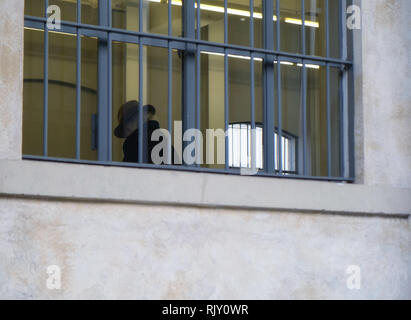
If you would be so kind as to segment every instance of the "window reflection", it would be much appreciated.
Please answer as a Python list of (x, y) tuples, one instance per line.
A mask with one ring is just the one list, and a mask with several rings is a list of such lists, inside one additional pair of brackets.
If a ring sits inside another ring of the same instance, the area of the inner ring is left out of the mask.
[[(241, 149), (242, 144), (247, 143), (247, 129), (241, 131), (242, 126), (251, 125), (251, 93), (250, 58), (242, 56), (229, 55), (228, 60), (228, 117), (228, 130), (231, 134), (231, 138), (228, 136), (229, 148), (229, 166), (236, 167), (246, 167), (251, 165), (251, 148), (249, 153), (247, 148)], [(201, 130), (204, 138), (208, 129), (214, 130), (216, 134), (216, 141), (214, 145), (214, 150), (215, 160), (213, 164), (208, 163), (203, 166), (213, 168), (224, 168), (226, 163), (217, 163), (218, 150), (218, 143), (224, 143), (219, 134), (217, 134), (225, 131), (225, 98), (224, 55), (220, 54), (214, 54), (207, 52), (201, 52)], [(262, 67), (263, 64), (261, 59), (254, 59), (254, 83), (255, 89), (254, 98), (254, 115), (256, 124), (262, 123), (263, 115), (263, 88)], [(261, 153), (257, 153), (258, 162), (262, 163), (262, 151), (261, 146), (263, 142), (256, 141), (256, 149), (260, 145)], [(241, 133), (245, 135), (244, 139), (234, 139), (236, 136), (241, 137)], [(204, 157), (208, 151), (204, 147)], [(264, 127), (260, 125), (257, 131)]]
[(39, 30), (32, 30), (26, 29), (24, 32), (24, 73), (23, 96), (23, 154), (36, 155), (43, 155), (43, 102), (44, 54), (44, 33)]
[[(53, 5), (57, 5), (60, 9), (61, 17), (61, 19), (65, 21), (69, 21), (73, 22), (77, 21), (77, 1), (75, 0), (49, 0), (48, 3), (49, 6)], [(81, 2), (88, 2), (87, 0), (83, 1)]]
[[(143, 19), (142, 24), (143, 28), (143, 32), (168, 35), (168, 1), (152, 0), (141, 0), (143, 10), (142, 15)], [(135, 31), (139, 31), (139, 20), (140, 0), (112, 0), (112, 21), (113, 27)], [(171, 34), (174, 36), (182, 36), (182, 2), (180, 1), (173, 0), (171, 4)]]
[[(113, 121), (112, 126), (114, 130), (113, 135), (113, 161), (138, 162), (138, 119), (140, 110), (143, 110), (143, 162), (152, 164), (151, 153), (152, 148), (151, 135), (157, 128), (167, 129), (173, 135), (173, 128), (168, 128), (168, 49), (164, 48), (148, 46), (143, 47), (143, 84), (143, 96), (139, 98), (139, 46), (134, 44), (114, 42), (113, 47)], [(173, 123), (182, 119), (181, 110), (182, 89), (181, 85), (182, 75), (182, 58), (176, 49), (172, 53), (172, 105), (170, 117)], [(121, 134), (114, 129), (123, 130), (123, 125), (125, 132)], [(127, 158), (127, 153), (133, 155)]]
[[(76, 104), (76, 58), (77, 44), (75, 35), (50, 32), (49, 37), (48, 83), (47, 142), (47, 155), (51, 157), (66, 158), (76, 158), (76, 138), (77, 134), (76, 119), (77, 115)], [(44, 76), (43, 72), (44, 64), (44, 34), (43, 30), (25, 29), (24, 96), (23, 154), (43, 155), (43, 124), (44, 109), (43, 102)], [(80, 136), (80, 159), (97, 160), (97, 154), (92, 142), (92, 115), (97, 113), (97, 62), (98, 50), (97, 39), (82, 36), (81, 43), (82, 47), (81, 73)]]
[[(251, 14), (250, 9), (250, 4), (249, 0), (228, 0), (227, 5), (227, 15), (228, 19), (227, 23), (228, 43), (243, 46), (250, 46), (250, 18)], [(203, 0), (200, 5), (201, 13), (201, 39), (214, 42), (224, 42), (224, 1)], [(254, 46), (261, 48), (263, 45), (262, 37), (263, 33), (262, 26), (263, 19), (262, 8), (262, 0), (254, 0), (254, 15)]]
[(44, 0), (25, 0), (24, 14), (27, 15), (40, 17), (44, 17), (45, 15), (45, 5)]
[[(48, 113), (45, 118), (43, 105), (44, 31), (26, 27), (25, 38), (23, 148), (25, 154), (43, 155), (43, 126), (48, 133), (47, 156), (97, 160), (98, 66), (104, 67), (107, 60), (99, 59), (99, 54), (107, 48), (107, 42), (85, 37), (81, 37), (81, 90), (80, 129), (77, 124), (76, 95), (76, 35), (49, 31)], [(340, 120), (341, 114), (341, 70), (330, 66), (330, 114), (327, 113), (327, 99), (326, 66), (306, 63), (307, 77), (306, 97), (302, 91), (302, 62), (283, 56), (281, 63), (281, 119), (279, 119), (277, 83), (278, 62), (274, 61), (274, 105), (274, 147), (274, 164), (277, 171), (281, 168), (284, 174), (303, 174), (304, 140), (306, 144), (306, 174), (312, 176), (341, 175), (341, 148), (342, 130)], [(171, 49), (171, 67), (169, 62), (167, 39), (149, 43), (158, 47), (145, 45), (140, 53), (138, 44), (114, 42), (112, 48), (112, 155), (114, 161), (138, 162), (138, 139), (127, 142), (128, 136), (138, 137), (137, 117), (142, 111), (143, 125), (143, 141), (151, 142), (149, 127), (168, 129), (173, 136), (175, 130), (174, 121), (182, 121), (183, 74), (184, 66), (193, 71), (183, 50)], [(200, 111), (199, 118), (201, 131), (206, 142), (207, 130), (228, 130), (228, 166), (236, 168), (251, 166), (250, 140), (251, 124), (253, 118), (257, 128), (256, 159), (258, 168), (264, 168), (264, 91), (264, 64), (261, 58), (254, 58), (254, 112), (252, 116), (251, 85), (251, 57), (237, 55), (248, 53), (231, 51), (228, 57), (228, 69), (224, 70), (224, 54), (211, 44), (210, 49), (200, 53)], [(326, 0), (306, 0), (303, 13), (300, 0), (280, 0), (280, 16), (273, 7), (274, 42), (276, 38), (277, 19), (281, 27), (280, 51), (319, 56), (326, 56)], [(142, 4), (142, 26), (148, 40), (151, 34), (168, 34), (170, 22), (173, 36), (182, 36), (182, 17), (183, 1), (171, 0), (172, 20), (168, 21), (169, 2), (161, 0), (112, 0), (112, 27), (140, 31), (139, 11)], [(234, 45), (251, 46), (250, 9), (248, 0), (228, 0), (227, 21), (227, 42)], [(201, 21), (200, 38), (212, 42), (224, 42), (224, 1), (202, 0), (199, 9), (195, 1), (195, 10), (200, 9)], [(329, 0), (330, 38), (330, 57), (340, 58), (339, 20), (339, 2)], [(254, 0), (254, 46), (263, 47), (263, 0)], [(82, 5), (82, 23), (98, 24), (99, 0), (83, 0)], [(61, 6), (63, 21), (77, 21), (76, 0), (50, 0), (48, 4)], [(203, 144), (203, 168), (224, 169), (227, 163), (218, 161), (219, 141), (214, 144), (214, 158), (212, 162), (207, 162), (207, 145)], [(44, 16), (44, 0), (26, 1), (25, 11), (27, 15)], [(142, 162), (151, 163), (150, 150), (143, 148)], [(305, 18), (305, 52), (302, 52), (302, 25)], [(303, 98), (306, 99), (306, 124), (303, 115)], [(76, 139), (79, 130), (80, 150), (76, 149)], [(223, 137), (223, 161), (226, 154), (225, 141)], [(228, 76), (227, 92), (225, 86), (225, 70)], [(130, 111), (132, 122), (125, 121)], [(224, 107), (226, 97), (228, 104), (227, 114)], [(169, 83), (169, 67), (171, 68), (171, 79)], [(331, 131), (327, 131), (328, 118)], [(139, 64), (141, 54), (143, 65)], [(332, 158), (328, 162), (329, 151)]]
[[(305, 0), (305, 21), (313, 26), (307, 25), (305, 29), (306, 35), (306, 55), (322, 56), (326, 56), (326, 23), (325, 0)], [(336, 2), (334, 1), (328, 1), (331, 2)]]

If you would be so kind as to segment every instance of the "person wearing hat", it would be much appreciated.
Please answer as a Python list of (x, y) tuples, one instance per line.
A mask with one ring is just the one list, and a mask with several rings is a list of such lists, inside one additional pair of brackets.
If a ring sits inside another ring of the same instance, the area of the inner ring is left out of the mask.
[[(133, 100), (127, 102), (120, 107), (117, 118), (118, 118), (119, 124), (114, 131), (115, 136), (119, 138), (125, 139), (123, 146), (123, 151), (124, 155), (123, 162), (131, 162), (138, 163), (139, 129), (139, 115), (140, 105), (138, 101)], [(152, 119), (156, 112), (154, 106), (150, 105), (145, 105), (143, 108), (143, 158), (142, 156), (143, 163), (152, 163), (151, 154), (153, 148), (158, 142), (151, 141), (151, 136), (154, 131), (160, 128), (158, 121), (152, 120)]]

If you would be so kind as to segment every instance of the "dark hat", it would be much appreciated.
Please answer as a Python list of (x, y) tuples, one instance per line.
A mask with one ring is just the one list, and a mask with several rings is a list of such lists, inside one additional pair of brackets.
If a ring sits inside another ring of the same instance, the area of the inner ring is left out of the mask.
[[(127, 102), (121, 106), (118, 113), (118, 117), (119, 125), (115, 128), (114, 133), (116, 137), (121, 138), (126, 138), (138, 128), (138, 121), (139, 109), (140, 105), (138, 101), (133, 100)], [(143, 107), (143, 115), (150, 114), (155, 115), (156, 111), (153, 105), (147, 105)]]

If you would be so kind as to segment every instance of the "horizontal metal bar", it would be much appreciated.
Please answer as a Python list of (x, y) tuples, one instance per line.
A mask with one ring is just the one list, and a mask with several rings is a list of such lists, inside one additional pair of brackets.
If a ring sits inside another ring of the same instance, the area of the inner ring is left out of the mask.
[[(346, 65), (353, 65), (353, 62), (349, 60), (338, 59), (301, 54), (281, 51), (269, 50), (261, 48), (253, 48), (245, 46), (242, 46), (225, 43), (212, 42), (191, 38), (184, 38), (158, 34), (153, 34), (128, 30), (95, 25), (83, 24), (79, 24), (74, 22), (62, 21), (61, 24), (63, 25), (99, 31), (122, 34), (126, 34), (139, 37), (144, 37), (156, 39), (170, 40), (178, 42), (195, 44), (218, 48), (240, 50), (252, 53), (269, 54), (299, 59), (304, 59), (319, 62), (323, 61), (324, 62)], [(46, 18), (35, 17), (31, 16), (25, 16), (26, 21), (32, 21), (47, 22)]]
[[(23, 160), (30, 160), (54, 162), (68, 163), (90, 165), (94, 165), (116, 167), (123, 167), (147, 169), (156, 169), (180, 171), (193, 172), (200, 172), (220, 174), (240, 175), (240, 169), (231, 169), (227, 170), (223, 169), (214, 169), (192, 166), (163, 165), (158, 165), (141, 163), (141, 164), (136, 163), (114, 162), (70, 159), (66, 158), (59, 158), (36, 156), (23, 155)], [(287, 179), (308, 180), (312, 180), (336, 182), (354, 182), (354, 178), (330, 177), (322, 177), (294, 175), (280, 175), (273, 173), (269, 174), (260, 170), (255, 176), (262, 177), (273, 177)]]

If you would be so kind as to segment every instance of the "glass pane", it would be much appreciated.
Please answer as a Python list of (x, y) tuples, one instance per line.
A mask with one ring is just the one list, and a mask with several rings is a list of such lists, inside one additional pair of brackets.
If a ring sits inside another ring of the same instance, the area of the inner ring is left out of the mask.
[[(282, 109), (282, 132), (281, 137), (276, 129), (275, 136), (275, 168), (279, 171), (279, 162), (281, 154), (282, 167), (283, 173), (302, 174), (302, 154), (303, 150), (302, 141), (303, 141), (302, 126), (301, 93), (302, 94), (301, 86), (302, 76), (301, 67), (288, 62), (281, 62), (281, 87)], [(278, 114), (277, 103), (275, 103), (276, 107), (275, 120), (276, 118), (276, 128), (278, 128)], [(280, 147), (280, 138), (281, 140), (281, 150)], [(277, 74), (277, 70), (275, 70), (275, 75)], [(275, 87), (275, 92), (277, 91)]]
[(27, 15), (42, 17), (46, 16), (45, 15), (45, 7), (44, 0), (25, 0), (25, 6), (24, 10), (25, 10), (24, 14)]
[(328, 176), (327, 149), (327, 124), (326, 101), (326, 68), (322, 67), (318, 69), (307, 68), (307, 106), (307, 152), (308, 170), (307, 174), (314, 176)]
[[(113, 161), (138, 162), (138, 113), (141, 108), (139, 96), (139, 45), (113, 42), (113, 49), (113, 151)], [(143, 151), (143, 162), (152, 164), (151, 151), (156, 144), (151, 141), (151, 133), (157, 128), (168, 129), (168, 49), (158, 47), (144, 46), (143, 57), (143, 103), (145, 112), (144, 116)], [(171, 118), (172, 122), (181, 120), (182, 82), (182, 63), (181, 58), (177, 51), (172, 52), (172, 77), (173, 81), (172, 112)], [(127, 110), (131, 110), (129, 120), (127, 118)], [(169, 130), (171, 135), (173, 130)]]
[(91, 0), (81, 0), (81, 22), (85, 24), (99, 25), (99, 1)]
[(49, 66), (48, 113), (48, 156), (52, 157), (71, 158), (75, 158), (76, 128), (76, 36), (72, 35), (49, 32)]
[(302, 53), (301, 46), (301, 27), (302, 23), (301, 16), (301, 0), (280, 0), (280, 17), (281, 23), (280, 27), (281, 33), (281, 51), (285, 51), (293, 53)]
[(81, 60), (81, 117), (80, 122), (81, 126), (80, 135), (80, 158), (87, 160), (97, 160), (97, 149), (95, 148), (96, 142), (96, 128), (93, 128), (92, 117), (97, 114), (98, 106), (98, 39), (86, 37), (82, 37), (81, 46), (82, 47)]
[[(243, 46), (250, 46), (250, 4), (249, 0), (228, 0), (227, 6), (228, 14), (227, 29), (228, 27), (228, 43)], [(203, 0), (201, 3), (201, 39), (213, 42), (224, 42), (224, 1), (211, 1)], [(261, 48), (263, 45), (263, 30), (262, 7), (262, 0), (254, 0), (254, 46)]]
[(248, 0), (228, 0), (228, 43), (237, 45), (246, 46), (250, 46), (250, 9)]
[(126, 29), (134, 31), (139, 31), (139, 0), (112, 0), (112, 26), (115, 28)]
[[(141, 0), (143, 1), (143, 31), (149, 33), (164, 34), (168, 34), (168, 1)], [(135, 31), (139, 31), (139, 0), (112, 0), (112, 21), (113, 27)], [(171, 24), (173, 36), (182, 36), (182, 1), (172, 0), (172, 11), (171, 9), (172, 20)]]
[(233, 146), (228, 150), (232, 151), (230, 164), (234, 167), (240, 167), (244, 168), (251, 167), (250, 154), (250, 141), (249, 136), (250, 128), (248, 127), (251, 123), (251, 116), (250, 69), (250, 61), (245, 59), (228, 57), (229, 91), (229, 125), (233, 125), (234, 129), (232, 133), (232, 139), (229, 138), (229, 142), (232, 140)]
[(182, 36), (183, 30), (182, 25), (183, 21), (182, 16), (182, 1), (180, 0), (172, 0), (172, 35), (175, 36)]
[(57, 5), (60, 8), (61, 18), (64, 21), (70, 21), (74, 22), (77, 21), (77, 1), (75, 0), (49, 0), (49, 6), (53, 5)]
[[(243, 57), (235, 57), (231, 56), (228, 60), (229, 82), (229, 126), (228, 130), (229, 150), (229, 163), (230, 167), (243, 168), (251, 168), (252, 164), (252, 147), (254, 147), (252, 135), (252, 131), (251, 114), (252, 110), (251, 105), (251, 85), (250, 60)], [(255, 93), (254, 102), (255, 106), (256, 138), (255, 144), (256, 158), (256, 165), (258, 169), (263, 169), (263, 138), (262, 134), (263, 130), (263, 110), (262, 105), (263, 101), (262, 92), (262, 61), (259, 59), (254, 61), (254, 69)]]
[[(153, 106), (155, 110), (155, 114), (152, 118), (153, 128), (161, 128), (168, 129), (168, 49), (164, 48), (149, 46), (144, 46), (144, 52), (143, 67), (144, 73), (143, 96), (144, 105), (149, 105)], [(150, 127), (148, 127), (146, 135), (150, 137)], [(152, 162), (150, 151), (148, 157), (148, 162)]]
[(144, 32), (151, 33), (164, 34), (168, 34), (168, 5), (166, 1), (161, 1), (143, 0), (143, 28)]
[[(250, 46), (250, 0), (228, 0), (228, 43), (243, 46)], [(263, 18), (262, 11), (262, 0), (254, 0), (254, 15), (253, 13), (254, 20), (254, 41), (255, 47), (262, 47), (262, 36), (263, 32), (262, 25)]]
[(254, 0), (254, 30), (254, 47), (261, 48), (263, 48), (264, 45), (263, 40), (263, 33), (264, 35), (263, 28), (263, 1), (265, 0)]
[(214, 140), (214, 148), (211, 148), (211, 143), (207, 151), (207, 142), (203, 143), (203, 150), (204, 167), (225, 169), (225, 139), (224, 130), (225, 132), (224, 93), (224, 56), (222, 55), (203, 52), (201, 54), (201, 128), (202, 136), (206, 138), (207, 130), (214, 130), (216, 137)]
[(40, 30), (26, 29), (24, 32), (24, 73), (23, 96), (23, 155), (43, 155), (43, 98), (44, 44), (44, 32)]
[[(326, 56), (326, 21), (325, 4), (325, 0), (305, 0), (305, 11), (306, 29), (306, 54), (309, 55), (322, 56)], [(328, 1), (331, 2), (337, 2), (335, 1)]]
[(278, 18), (277, 13), (277, 9), (276, 0), (274, 0), (273, 3), (273, 37), (274, 41), (273, 46), (275, 50), (280, 50), (280, 48), (278, 48), (277, 41), (277, 20)]
[(341, 149), (341, 120), (340, 113), (341, 115), (340, 102), (340, 91), (341, 73), (339, 69), (335, 68), (330, 68), (330, 117), (331, 139), (331, 172), (332, 176), (337, 177), (341, 176), (341, 165), (340, 161)]
[(201, 18), (201, 39), (212, 42), (224, 42), (224, 1), (220, 0), (221, 1), (205, 0), (201, 0)]
[(263, 60), (256, 58), (254, 61), (254, 68), (255, 72), (254, 76), (255, 86), (255, 111), (256, 133), (256, 162), (257, 168), (264, 168), (264, 144), (263, 140), (264, 122), (264, 99), (263, 90), (264, 86), (263, 77)]
[[(177, 138), (175, 135), (175, 126), (178, 122), (182, 124), (182, 120), (183, 82), (183, 62), (181, 52), (173, 49), (172, 58), (172, 124), (173, 128), (168, 128), (170, 133), (173, 139), (173, 147)], [(175, 158), (173, 152), (172, 158), (173, 164), (179, 164), (179, 161), (183, 159), (179, 152), (179, 159)], [(162, 127), (167, 128), (166, 122), (162, 122)]]
[[(113, 42), (112, 49), (112, 91), (113, 89), (112, 96), (112, 127), (114, 131), (121, 123), (121, 119), (122, 115), (120, 110), (122, 105), (129, 101), (139, 101), (139, 46), (135, 44)], [(112, 143), (112, 160), (119, 162), (125, 160), (125, 155), (123, 151), (123, 145), (125, 141), (125, 137), (117, 137), (113, 132)], [(137, 162), (137, 145), (136, 148), (135, 162)]]
[(340, 42), (339, 31), (341, 22), (340, 13), (340, 2), (338, 1), (328, 1), (329, 3), (329, 21), (330, 21), (329, 25), (330, 29), (329, 33), (330, 39), (329, 38), (330, 44), (330, 56), (334, 58), (340, 58)]

